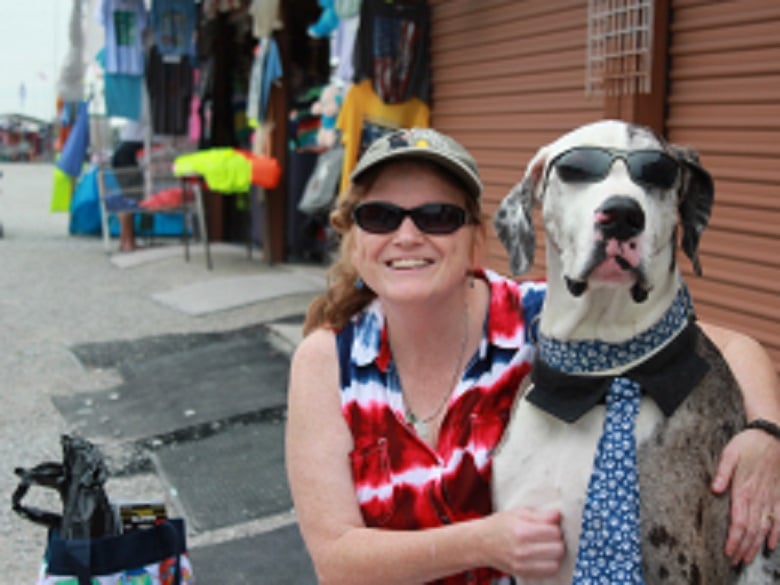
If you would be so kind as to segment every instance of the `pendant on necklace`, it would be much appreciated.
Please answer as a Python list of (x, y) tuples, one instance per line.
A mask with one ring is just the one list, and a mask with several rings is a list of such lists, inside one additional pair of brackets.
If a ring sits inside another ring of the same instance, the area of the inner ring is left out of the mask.
[(405, 415), (406, 421), (409, 425), (413, 427), (417, 435), (426, 440), (428, 439), (430, 429), (428, 422), (417, 418), (415, 414), (409, 409), (407, 409)]

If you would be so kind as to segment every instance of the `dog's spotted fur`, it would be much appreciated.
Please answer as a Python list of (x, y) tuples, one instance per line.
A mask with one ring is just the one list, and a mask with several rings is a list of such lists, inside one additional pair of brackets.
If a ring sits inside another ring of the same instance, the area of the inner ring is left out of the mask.
[[(675, 260), (677, 232), (682, 229), (681, 246), (700, 274), (697, 246), (708, 221), (713, 200), (713, 184), (694, 151), (668, 144), (648, 129), (616, 121), (602, 121), (577, 129), (538, 151), (528, 165), (523, 180), (503, 200), (495, 218), (497, 234), (509, 252), (512, 272), (524, 273), (533, 262), (534, 247), (532, 207), (541, 202), (546, 238), (548, 291), (539, 327), (544, 335), (561, 340), (597, 339), (620, 343), (653, 325), (670, 305), (681, 283)], [(723, 447), (744, 423), (741, 394), (726, 364), (713, 344), (699, 331), (695, 351), (709, 363), (709, 372), (671, 417), (665, 418), (651, 398), (643, 398), (636, 428), (640, 482), (642, 550), (646, 584), (768, 584), (780, 579), (763, 555), (746, 568), (733, 570), (723, 552), (729, 520), (729, 498), (713, 496), (709, 486)], [(521, 397), (494, 462), (495, 502), (500, 509), (521, 506), (561, 508), (567, 550), (562, 570), (554, 580), (534, 581), (519, 579), (518, 583), (570, 584), (573, 571), (585, 493), (604, 416), (604, 406), (598, 406), (570, 425), (540, 410)], [(580, 145), (663, 150), (678, 159), (682, 171), (676, 186), (667, 192), (651, 192), (631, 181), (621, 161), (615, 161), (607, 177), (597, 183), (574, 185), (561, 183), (554, 168), (548, 173), (548, 162), (561, 151)], [(605, 259), (591, 252), (599, 245), (593, 218), (602, 202), (617, 196), (634, 200), (645, 216), (644, 228), (634, 243), (637, 257), (631, 260), (632, 276), (617, 282), (602, 282), (583, 267)], [(645, 295), (635, 293), (641, 286)]]

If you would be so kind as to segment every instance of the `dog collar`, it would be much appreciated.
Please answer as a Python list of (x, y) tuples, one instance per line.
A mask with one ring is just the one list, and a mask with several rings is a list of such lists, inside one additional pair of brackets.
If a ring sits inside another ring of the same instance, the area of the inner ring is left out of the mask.
[(597, 340), (583, 340), (563, 341), (540, 334), (537, 346), (540, 358), (555, 369), (572, 374), (587, 374), (623, 368), (629, 364), (639, 361), (667, 343), (680, 332), (694, 315), (692, 300), (685, 284), (683, 282), (670, 306), (654, 325), (626, 341), (615, 343)]
[(701, 331), (695, 323), (691, 310), (690, 298), (683, 286), (675, 301), (658, 323), (638, 336), (620, 344), (591, 341), (564, 342), (547, 338), (540, 339), (539, 350), (531, 374), (533, 386), (526, 396), (528, 401), (545, 411), (567, 422), (573, 422), (605, 399), (610, 384), (618, 374), (601, 375), (597, 372), (634, 362), (661, 345), (665, 346), (653, 356), (618, 375), (636, 381), (645, 393), (652, 397), (666, 416), (670, 416), (704, 376), (709, 368), (706, 361), (696, 353), (695, 348)]

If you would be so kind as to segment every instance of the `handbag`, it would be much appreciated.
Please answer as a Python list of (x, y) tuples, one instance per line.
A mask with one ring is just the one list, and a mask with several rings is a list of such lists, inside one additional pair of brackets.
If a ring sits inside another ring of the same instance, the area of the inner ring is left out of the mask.
[[(30, 521), (48, 527), (47, 545), (36, 585), (123, 585), (129, 583), (144, 583), (164, 585), (193, 585), (195, 580), (187, 552), (184, 519), (167, 519), (162, 503), (151, 513), (134, 513), (128, 521), (122, 522), (128, 506), (120, 506), (120, 514), (110, 503), (103, 487), (109, 473), (98, 449), (84, 438), (62, 435), (63, 461), (41, 463), (29, 469), (16, 468), (15, 473), (21, 479), (11, 498), (13, 511)], [(62, 501), (62, 514), (23, 504), (23, 500), (32, 486), (56, 490)], [(139, 506), (129, 506), (130, 510), (138, 510)]]
[(56, 528), (50, 529), (44, 560), (39, 573), (37, 585), (120, 585), (128, 583), (151, 583), (163, 585), (195, 585), (194, 577), (186, 546), (185, 527), (183, 519), (170, 519), (151, 527), (132, 530), (119, 535), (87, 539), (63, 539)]
[[(118, 533), (120, 529), (104, 488), (108, 475), (108, 470), (98, 449), (90, 442), (80, 437), (63, 435), (61, 439), (63, 458), (62, 462), (45, 462), (28, 469), (17, 467), (14, 471), (20, 480), (11, 498), (12, 510), (31, 522), (45, 526), (50, 529), (55, 528), (67, 539), (99, 537)], [(22, 502), (32, 486), (55, 490), (59, 494), (62, 505), (62, 513), (57, 513), (26, 505)]]
[(337, 185), (340, 179), (344, 155), (344, 146), (334, 146), (319, 154), (314, 168), (310, 176), (298, 205), (298, 210), (307, 215), (313, 215), (321, 211), (327, 210), (336, 194)]

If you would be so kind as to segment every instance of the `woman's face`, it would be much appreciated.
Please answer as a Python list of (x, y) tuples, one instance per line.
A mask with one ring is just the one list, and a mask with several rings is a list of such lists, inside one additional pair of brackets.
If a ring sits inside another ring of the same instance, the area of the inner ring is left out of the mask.
[[(434, 235), (423, 233), (407, 215), (396, 230), (386, 234), (369, 233), (355, 224), (352, 252), (352, 263), (366, 284), (385, 302), (422, 302), (434, 300), (454, 291), (465, 282), (467, 271), (474, 268), (475, 237), (480, 237), (481, 231), (468, 217), (464, 226), (449, 234)], [(431, 203), (444, 203), (453, 204), (465, 209), (464, 200), (466, 194), (454, 182), (425, 164), (403, 161), (386, 166), (379, 174), (366, 196), (361, 202), (384, 202), (408, 209)]]

